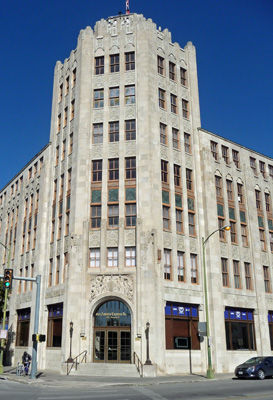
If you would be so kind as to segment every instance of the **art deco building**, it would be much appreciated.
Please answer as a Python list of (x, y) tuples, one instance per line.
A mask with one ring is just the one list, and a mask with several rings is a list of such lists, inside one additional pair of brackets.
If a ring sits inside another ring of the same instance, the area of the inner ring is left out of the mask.
[[(132, 14), (113, 17), (97, 22), (93, 30), (89, 27), (80, 32), (76, 48), (63, 63), (57, 62), (54, 75), (51, 127), (49, 144), (0, 191), (1, 242), (9, 249), (15, 277), (34, 277), (42, 275), (39, 332), (46, 335), (46, 342), (38, 345), (38, 368), (59, 370), (70, 354), (70, 322), (73, 322), (72, 358), (87, 350), (87, 363), (113, 363), (134, 363), (134, 353), (144, 365), (147, 357), (147, 323), (149, 323), (149, 356), (156, 374), (205, 372), (207, 368), (207, 340), (198, 334), (199, 322), (206, 322), (202, 239), (217, 231), (206, 242), (206, 270), (212, 365), (216, 372), (231, 372), (236, 364), (253, 355), (273, 354), (273, 307), (272, 288), (273, 220), (271, 198), (273, 187), (273, 160), (201, 128), (195, 47), (190, 41), (184, 48), (173, 42), (168, 29), (162, 30), (141, 15)], [(6, 355), (15, 365), (25, 350), (31, 351), (35, 311), (36, 283), (14, 280), (8, 304), (8, 326), (10, 332)], [(8, 251), (1, 245), (0, 261), (3, 269), (7, 266)], [(229, 223), (231, 232), (218, 230)]]

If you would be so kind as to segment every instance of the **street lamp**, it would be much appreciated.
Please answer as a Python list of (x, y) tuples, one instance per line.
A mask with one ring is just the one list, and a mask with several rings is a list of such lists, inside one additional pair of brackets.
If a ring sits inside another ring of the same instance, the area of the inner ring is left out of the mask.
[[(8, 289), (6, 289), (4, 290), (5, 294), (4, 300), (3, 315), (3, 331), (5, 328), (6, 317), (7, 299)], [(4, 339), (1, 339), (0, 358), (0, 374), (3, 374), (3, 362), (4, 344)], [(9, 269), (10, 261), (10, 248), (9, 248), (2, 243), (0, 241), (0, 243), (8, 252), (8, 258), (7, 269)]]
[(205, 246), (209, 238), (214, 234), (219, 231), (228, 231), (232, 228), (231, 227), (228, 223), (228, 225), (224, 225), (223, 227), (219, 228), (214, 231), (205, 239), (202, 237), (203, 259), (204, 280), (205, 302), (206, 317), (207, 335), (207, 344), (208, 362), (207, 375), (207, 379), (214, 379), (214, 372), (212, 368), (211, 353), (211, 341), (209, 335), (210, 335), (209, 320), (208, 300), (207, 285), (206, 265), (205, 258)]
[(72, 344), (73, 328), (73, 323), (71, 320), (70, 325), (70, 330), (69, 328), (70, 336), (70, 355), (68, 359), (67, 358), (67, 362), (72, 363), (73, 363), (72, 354)]
[(149, 332), (150, 324), (148, 321), (146, 324), (146, 328), (145, 332), (146, 336), (146, 344), (147, 358), (145, 364), (146, 365), (152, 365), (152, 363), (150, 359), (149, 358)]

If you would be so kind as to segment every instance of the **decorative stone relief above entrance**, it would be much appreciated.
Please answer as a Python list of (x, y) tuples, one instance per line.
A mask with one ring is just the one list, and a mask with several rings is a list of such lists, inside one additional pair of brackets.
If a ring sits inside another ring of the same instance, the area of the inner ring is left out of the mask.
[(98, 296), (105, 293), (120, 293), (124, 295), (131, 301), (133, 301), (133, 277), (130, 275), (104, 275), (100, 276), (92, 276), (90, 282), (91, 283), (90, 298), (89, 303)]

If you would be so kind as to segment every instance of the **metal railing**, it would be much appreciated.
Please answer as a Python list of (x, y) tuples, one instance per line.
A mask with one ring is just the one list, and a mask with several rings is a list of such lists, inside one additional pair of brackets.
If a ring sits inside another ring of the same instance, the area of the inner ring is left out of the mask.
[(142, 376), (143, 378), (143, 365), (140, 360), (137, 354), (136, 353), (135, 351), (133, 354), (133, 360), (138, 372), (141, 378)]
[[(73, 358), (72, 362), (67, 361), (67, 375), (69, 375), (71, 371), (75, 364), (75, 370), (77, 370), (77, 366), (85, 360), (85, 364), (86, 362), (86, 360), (87, 350), (86, 350), (82, 352), (74, 358)], [(78, 358), (82, 355), (83, 355), (82, 359), (78, 363)], [(69, 368), (70, 366), (70, 370)]]

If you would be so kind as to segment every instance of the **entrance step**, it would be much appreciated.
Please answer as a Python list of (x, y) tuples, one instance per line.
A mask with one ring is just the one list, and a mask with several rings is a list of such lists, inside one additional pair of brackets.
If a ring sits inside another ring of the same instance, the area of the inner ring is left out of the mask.
[(72, 375), (100, 376), (111, 376), (134, 377), (139, 377), (139, 374), (134, 364), (102, 363), (82, 363), (77, 366), (77, 370), (73, 370), (69, 373)]
[(133, 377), (138, 377), (140, 376), (134, 364), (123, 364), (113, 363), (115, 364), (107, 363), (82, 363), (77, 366), (77, 370), (73, 369), (70, 373), (71, 375), (94, 376), (112, 376)]

